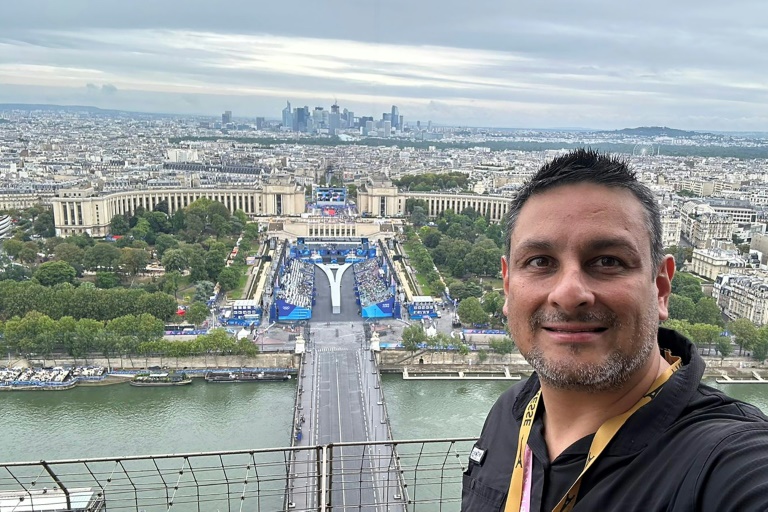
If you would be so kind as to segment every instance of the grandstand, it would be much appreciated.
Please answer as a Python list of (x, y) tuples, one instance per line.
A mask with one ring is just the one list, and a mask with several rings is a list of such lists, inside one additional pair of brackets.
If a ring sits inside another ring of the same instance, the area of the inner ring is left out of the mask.
[(394, 283), (390, 284), (386, 281), (387, 271), (379, 265), (377, 258), (371, 258), (353, 265), (355, 280), (355, 291), (357, 299), (363, 318), (376, 318), (391, 317), (395, 314), (394, 307), (395, 298)]
[[(322, 320), (313, 316), (315, 312), (325, 321), (367, 319), (401, 317), (401, 306), (404, 296), (401, 289), (401, 281), (390, 258), (385, 244), (372, 242), (365, 238), (343, 238), (326, 239), (311, 237), (299, 237), (295, 243), (286, 243), (271, 262), (275, 273), (265, 281), (263, 277), (257, 281), (255, 300), (263, 293), (262, 310), (269, 313), (269, 322), (308, 320)], [(342, 289), (342, 281), (346, 270), (351, 267), (354, 271)], [(321, 295), (323, 299), (321, 310), (313, 311)], [(318, 268), (322, 271), (317, 277), (320, 284), (315, 285), (315, 273)]]
[(314, 265), (294, 258), (287, 258), (284, 265), (280, 266), (275, 287), (275, 295), (274, 314), (277, 320), (303, 320), (311, 318), (315, 295), (314, 284)]

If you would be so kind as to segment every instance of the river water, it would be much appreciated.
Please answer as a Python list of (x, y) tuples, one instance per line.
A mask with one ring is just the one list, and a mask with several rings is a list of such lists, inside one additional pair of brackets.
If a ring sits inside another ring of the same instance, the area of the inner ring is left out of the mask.
[[(59, 392), (0, 392), (0, 462), (72, 458), (214, 451), (288, 446), (295, 393), (295, 381), (232, 385), (224, 384), (215, 385), (196, 380), (193, 385), (173, 388), (137, 388), (124, 384), (100, 387), (81, 387)], [(432, 381), (404, 380), (398, 375), (385, 375), (382, 380), (394, 435), (399, 440), (479, 436), (485, 416), (495, 400), (511, 383), (500, 381)], [(768, 412), (768, 385), (719, 385), (711, 384)]]

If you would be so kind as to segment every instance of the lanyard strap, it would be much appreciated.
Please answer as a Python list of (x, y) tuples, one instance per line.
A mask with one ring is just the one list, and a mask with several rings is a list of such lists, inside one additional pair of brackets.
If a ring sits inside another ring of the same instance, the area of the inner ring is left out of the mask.
[[(552, 512), (570, 512), (575, 505), (579, 490), (583, 477), (586, 472), (603, 452), (611, 440), (631, 415), (655, 398), (667, 380), (681, 367), (681, 359), (666, 351), (664, 357), (671, 365), (654, 382), (649, 389), (632, 408), (624, 413), (609, 419), (601, 425), (594, 437), (583, 469), (579, 476)], [(527, 442), (540, 400), (541, 394), (540, 388), (526, 407), (519, 433), (517, 449), (509, 491), (504, 512), (520, 512), (523, 496), (523, 481)], [(528, 456), (532, 457), (529, 451)]]

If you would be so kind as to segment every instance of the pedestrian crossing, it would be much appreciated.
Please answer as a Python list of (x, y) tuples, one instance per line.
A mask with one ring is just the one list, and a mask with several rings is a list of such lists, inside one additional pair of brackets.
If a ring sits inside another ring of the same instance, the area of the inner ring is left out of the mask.
[(315, 351), (320, 352), (342, 352), (355, 351), (359, 349), (359, 347), (341, 347), (336, 346), (332, 347), (323, 347), (315, 348)]

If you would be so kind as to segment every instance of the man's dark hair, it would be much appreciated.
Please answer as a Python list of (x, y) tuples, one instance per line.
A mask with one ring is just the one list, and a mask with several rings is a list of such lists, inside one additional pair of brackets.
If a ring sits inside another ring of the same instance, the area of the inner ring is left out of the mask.
[(513, 201), (507, 215), (505, 239), (505, 256), (509, 256), (511, 248), (511, 238), (521, 209), (532, 196), (563, 185), (587, 183), (628, 190), (639, 200), (646, 212), (646, 223), (651, 241), (651, 256), (654, 269), (660, 264), (664, 257), (662, 241), (662, 230), (658, 205), (651, 190), (637, 180), (635, 172), (630, 170), (626, 162), (616, 157), (606, 155), (590, 149), (581, 148), (569, 152), (562, 156), (557, 157), (543, 166), (523, 187)]

